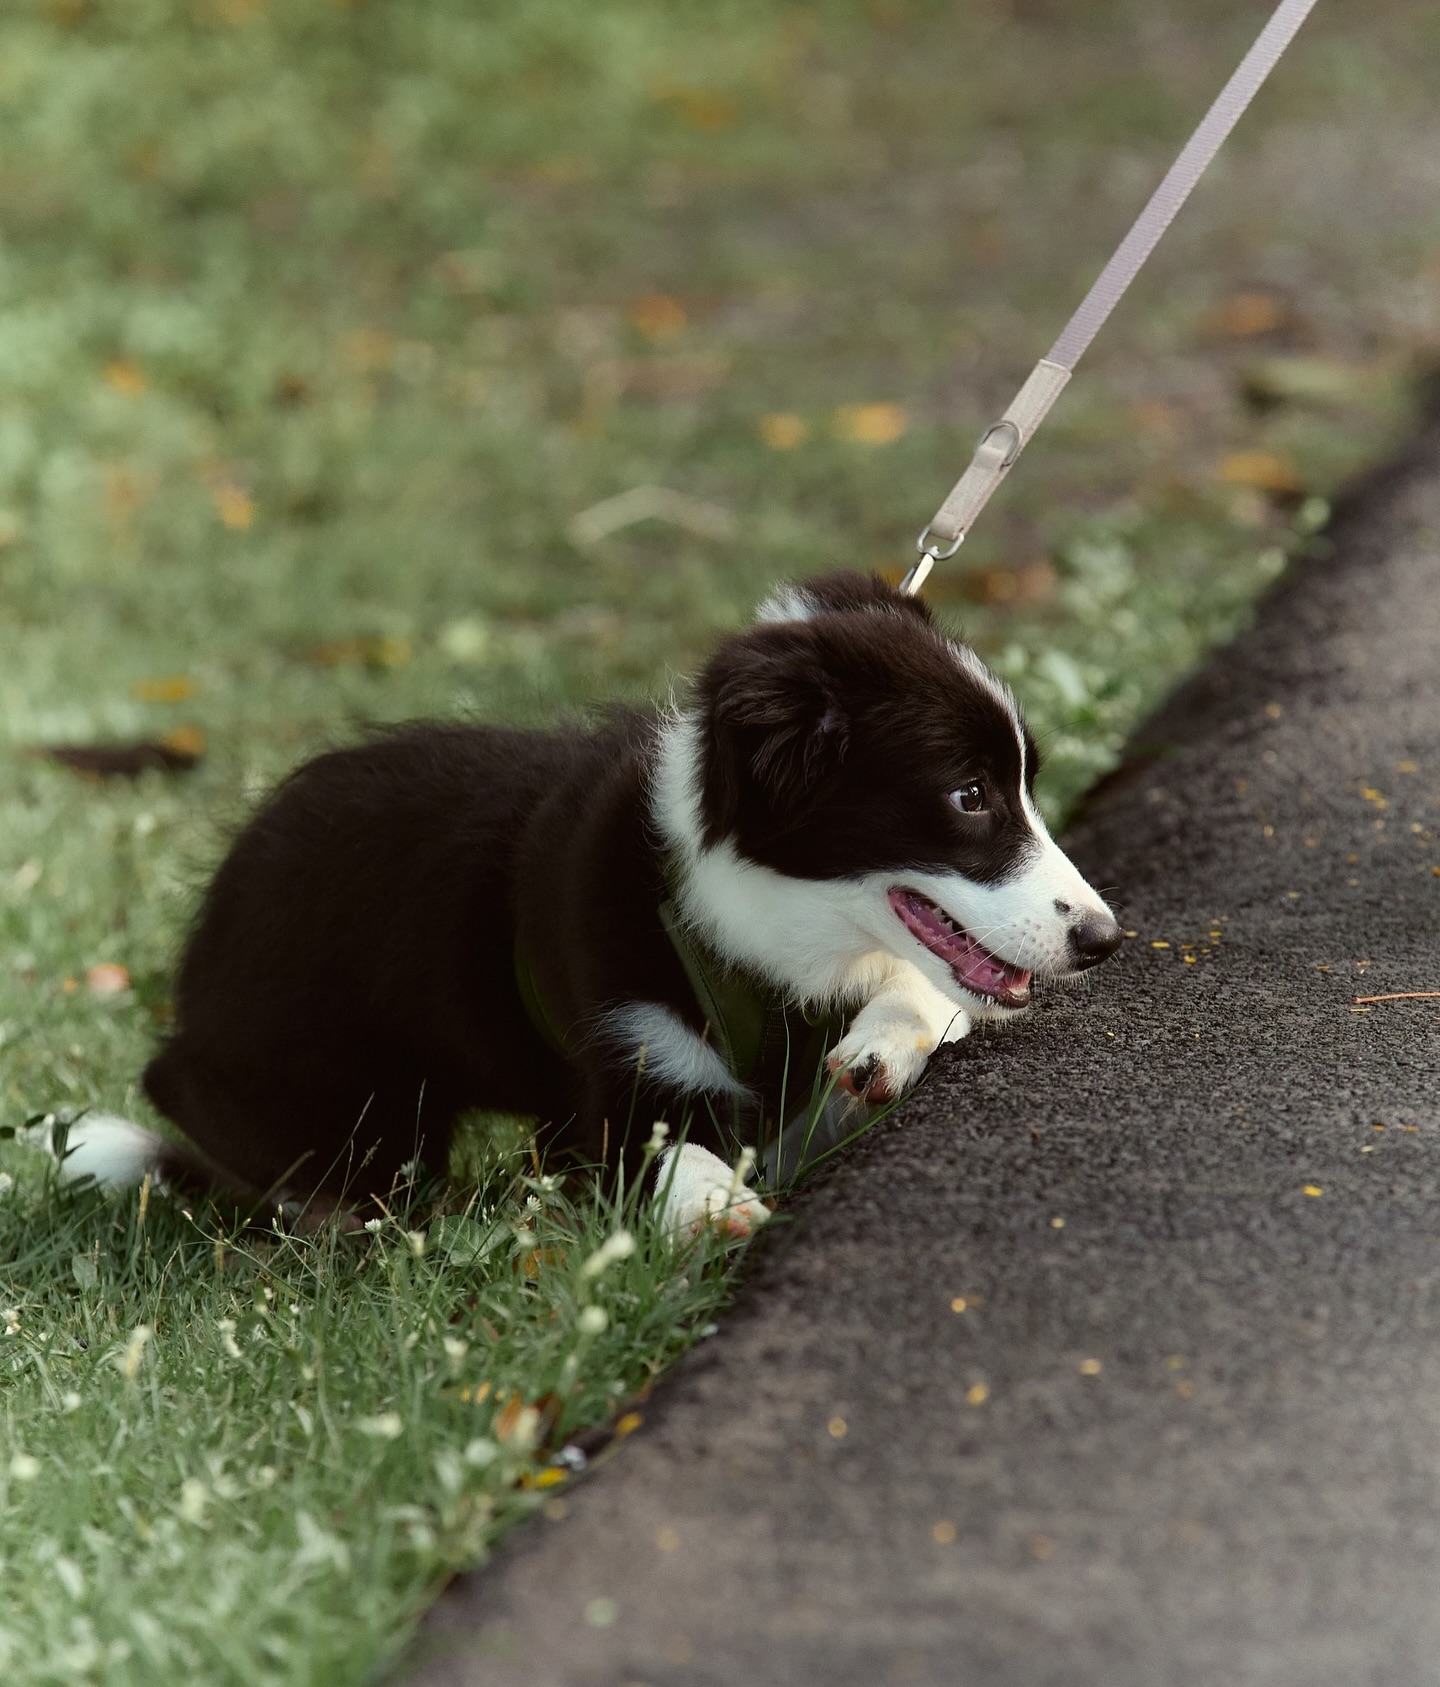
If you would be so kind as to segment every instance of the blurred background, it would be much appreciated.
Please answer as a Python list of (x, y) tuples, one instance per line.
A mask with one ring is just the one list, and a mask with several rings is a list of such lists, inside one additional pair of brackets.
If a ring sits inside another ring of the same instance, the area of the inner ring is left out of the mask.
[[(626, 1433), (636, 1389), (712, 1324), (719, 1274), (634, 1259), (606, 1279), (610, 1324), (575, 1372), (576, 1275), (608, 1220), (543, 1179), (486, 1183), (477, 1132), (455, 1198), (499, 1201), (493, 1256), (445, 1229), (366, 1241), (214, 1238), (168, 1201), (55, 1194), (40, 1155), (4, 1138), (29, 1116), (101, 1106), (148, 1119), (135, 1077), (170, 1017), (171, 965), (187, 919), (232, 826), (288, 767), (376, 722), (429, 713), (538, 723), (614, 701), (662, 697), (779, 580), (843, 564), (901, 575), (919, 530), (1082, 294), (1270, 11), (1271, 0), (4, 0), (0, 5), (0, 1382), (0, 1678), (32, 1687), (211, 1681), (282, 1687), (376, 1679), (440, 1584), (522, 1514), (561, 1515), (548, 1451), (509, 1448), (526, 1400)], [(1403, 440), (1440, 345), (1440, 12), (1433, 0), (1324, 0), (960, 554), (931, 578), (930, 601), (1016, 684), (1049, 757), (1042, 798), (1054, 818), (1113, 760), (1125, 734), (1282, 571), (1311, 565), (1335, 488)]]
[[(609, 699), (660, 695), (777, 580), (841, 564), (899, 572), (978, 434), (1043, 352), (1269, 11), (1267, 0), (510, 0), (6, 0), (0, 31), (0, 1085), (7, 1118), (61, 1102), (121, 1105), (167, 1004), (169, 963), (198, 882), (250, 800), (300, 757), (373, 721), (430, 712), (540, 721)], [(1124, 731), (1289, 562), (1303, 563), (1337, 483), (1404, 435), (1419, 379), (1440, 353), (1440, 12), (1425, 0), (1324, 0), (959, 558), (936, 571), (930, 598), (1017, 686), (1047, 747), (1052, 814), (1111, 762)], [(128, 743), (117, 765), (87, 752)]]

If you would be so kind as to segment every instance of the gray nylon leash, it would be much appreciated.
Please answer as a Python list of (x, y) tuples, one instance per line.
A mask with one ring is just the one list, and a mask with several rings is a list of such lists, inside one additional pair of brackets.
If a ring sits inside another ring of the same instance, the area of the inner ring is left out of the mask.
[(1005, 413), (983, 433), (970, 464), (916, 542), (921, 555), (899, 588), (908, 595), (918, 594), (936, 561), (954, 557), (972, 525), (1062, 392), (1079, 360), (1111, 313), (1313, 8), (1317, 0), (1281, 0), (1276, 11), (1218, 97), (1045, 357), (1039, 361)]

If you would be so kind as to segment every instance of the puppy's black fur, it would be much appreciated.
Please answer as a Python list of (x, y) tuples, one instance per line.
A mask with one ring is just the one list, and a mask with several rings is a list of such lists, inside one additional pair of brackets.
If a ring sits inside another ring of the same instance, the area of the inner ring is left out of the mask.
[[(671, 870), (649, 812), (646, 785), (663, 725), (658, 715), (618, 716), (595, 732), (525, 733), (471, 725), (412, 725), (300, 767), (240, 834), (207, 892), (179, 971), (174, 1034), (145, 1072), (146, 1094), (203, 1155), (207, 1177), (239, 1189), (359, 1202), (384, 1194), (412, 1159), (443, 1170), (454, 1118), (474, 1106), (536, 1116), (544, 1142), (564, 1142), (587, 1160), (635, 1158), (653, 1120), (690, 1111), (596, 1034), (608, 1009), (635, 1002), (662, 1004), (701, 1034), (706, 1022), (658, 912)], [(812, 880), (925, 862), (961, 869), (979, 881), (1002, 875), (1025, 840), (1015, 719), (985, 686), (970, 682), (921, 604), (856, 575), (805, 583), (806, 617), (760, 624), (723, 642), (697, 682), (704, 842), (731, 838), (744, 858)], [(983, 822), (958, 819), (943, 794), (981, 772), (1000, 796)], [(517, 941), (566, 1050), (563, 1059), (532, 1020), (516, 982)], [(691, 1120), (691, 1139), (723, 1152), (727, 1145), (702, 1115)]]

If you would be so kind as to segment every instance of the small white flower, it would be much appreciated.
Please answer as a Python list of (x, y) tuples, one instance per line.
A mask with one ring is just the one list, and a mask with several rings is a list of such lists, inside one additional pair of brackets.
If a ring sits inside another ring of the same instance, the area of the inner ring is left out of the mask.
[(411, 1231), (405, 1236), (413, 1255), (418, 1260), (425, 1256), (427, 1236), (425, 1231)]
[(658, 1153), (668, 1137), (670, 1128), (664, 1120), (658, 1120), (653, 1123), (649, 1140), (646, 1146), (649, 1151)]
[(237, 1359), (242, 1356), (240, 1348), (235, 1338), (236, 1325), (234, 1319), (219, 1319), (217, 1326), (222, 1346), (229, 1357)]
[(404, 1422), (399, 1413), (391, 1411), (357, 1419), (356, 1428), (363, 1434), (378, 1439), (393, 1440), (399, 1438), (404, 1432)]
[(295, 1516), (300, 1547), (294, 1558), (295, 1568), (324, 1567), (332, 1569), (343, 1575), (348, 1574), (351, 1560), (348, 1546), (336, 1536), (320, 1527), (308, 1513), (301, 1511)]
[(15, 1308), (9, 1308), (4, 1311), (5, 1327), (5, 1334), (12, 1335), (19, 1333), (21, 1326), (21, 1320), (19, 1310)]
[(14, 1189), (14, 1179), (11, 1174), (4, 1172), (0, 1172), (0, 1197), (7, 1195)]
[(272, 1487), (278, 1479), (278, 1472), (275, 1466), (267, 1464), (259, 1467), (252, 1473), (251, 1480), (253, 1486), (262, 1489)]
[(145, 1349), (152, 1336), (151, 1327), (142, 1324), (136, 1326), (132, 1332), (124, 1352), (117, 1359), (117, 1363), (122, 1373), (128, 1380), (132, 1380), (137, 1376)]
[(493, 1462), (498, 1455), (499, 1449), (494, 1441), (484, 1438), (474, 1438), (467, 1444), (463, 1456), (466, 1463), (476, 1468), (482, 1468)]
[(179, 1509), (182, 1519), (191, 1523), (199, 1523), (203, 1520), (209, 1497), (208, 1491), (204, 1483), (194, 1478), (188, 1478), (182, 1484)]
[(79, 1566), (68, 1556), (61, 1554), (52, 1560), (52, 1568), (56, 1578), (72, 1599), (78, 1599), (83, 1596), (85, 1589), (85, 1578)]
[(577, 1320), (577, 1328), (582, 1335), (590, 1337), (597, 1336), (607, 1328), (609, 1320), (605, 1309), (594, 1304), (582, 1308)]
[(82, 1404), (82, 1397), (78, 1391), (70, 1390), (63, 1394), (61, 1400), (61, 1408), (64, 1413), (69, 1414), (79, 1410)]
[(445, 1336), (442, 1345), (453, 1372), (458, 1372), (469, 1349), (468, 1343), (454, 1336)]
[(756, 1162), (757, 1152), (753, 1146), (747, 1145), (741, 1149), (733, 1171), (729, 1194), (732, 1202), (740, 1194)]
[(637, 1248), (634, 1239), (629, 1231), (623, 1229), (614, 1231), (582, 1265), (581, 1274), (583, 1279), (588, 1280), (598, 1277), (612, 1264), (631, 1257)]
[(383, 1228), (385, 1221), (380, 1218), (373, 1218), (364, 1222), (364, 1228), (366, 1232), (372, 1235), (378, 1234)]
[(434, 1464), (437, 1480), (444, 1491), (451, 1496), (458, 1493), (464, 1484), (464, 1470), (460, 1459), (450, 1449), (443, 1449), (435, 1454)]
[(32, 1455), (22, 1452), (17, 1452), (11, 1456), (9, 1464), (9, 1474), (12, 1480), (23, 1483), (32, 1481), (40, 1474), (41, 1466), (40, 1461)]

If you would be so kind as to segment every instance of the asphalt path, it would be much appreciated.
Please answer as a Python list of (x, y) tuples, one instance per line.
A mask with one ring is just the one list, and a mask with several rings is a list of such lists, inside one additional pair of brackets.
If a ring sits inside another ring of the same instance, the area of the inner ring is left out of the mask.
[(563, 1520), (529, 1525), (490, 1567), (456, 1584), (432, 1615), (416, 1687), (680, 1687), (929, 1683), (978, 1687), (1427, 1687), (1440, 1669), (1440, 998), (1353, 1005), (1353, 996), (1440, 989), (1440, 431), (1358, 494), (1332, 527), (1333, 553), (1300, 566), (1264, 606), (1257, 626), (1190, 682), (1139, 733), (1126, 766), (1095, 795), (1069, 844), (1136, 934), (1084, 990), (1053, 993), (1012, 1033), (976, 1036), (946, 1055), (918, 1096), (859, 1145), (766, 1236), (737, 1308), (659, 1389), (621, 1453), (569, 1495)]

